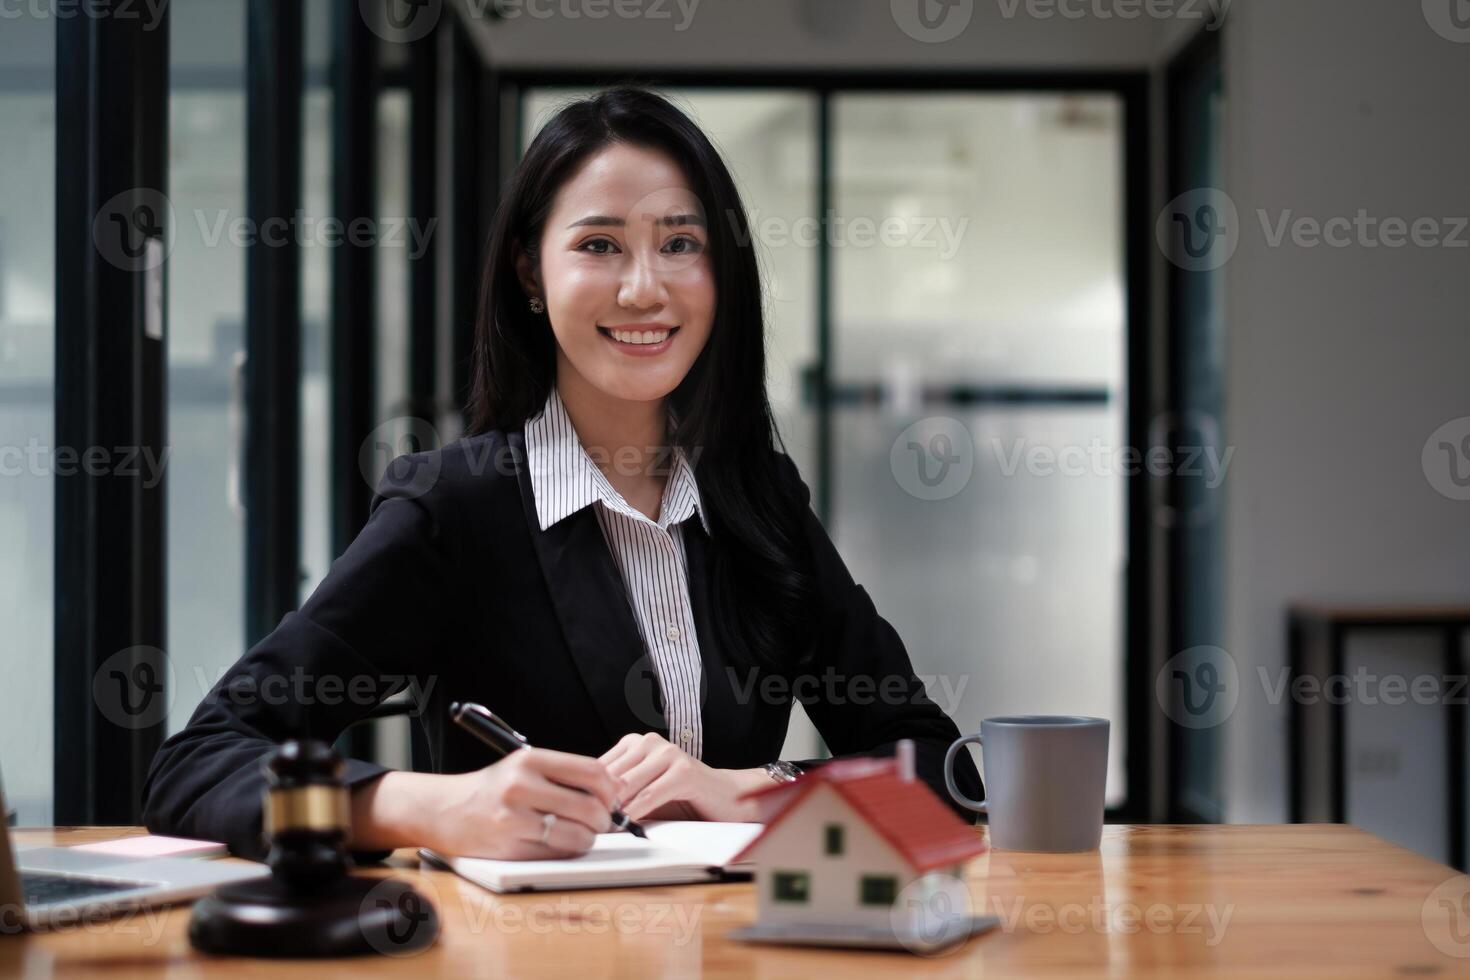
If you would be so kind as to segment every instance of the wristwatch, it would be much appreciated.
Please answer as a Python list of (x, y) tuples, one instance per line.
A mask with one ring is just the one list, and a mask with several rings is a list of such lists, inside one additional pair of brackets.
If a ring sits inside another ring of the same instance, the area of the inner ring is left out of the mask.
[(774, 781), (778, 783), (786, 783), (796, 781), (802, 774), (802, 770), (792, 763), (778, 760), (765, 764), (763, 768), (767, 775)]

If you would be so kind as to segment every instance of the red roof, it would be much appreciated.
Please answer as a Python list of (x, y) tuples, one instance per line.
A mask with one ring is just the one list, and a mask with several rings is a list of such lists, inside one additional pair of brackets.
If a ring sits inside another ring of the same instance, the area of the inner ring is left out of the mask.
[(922, 781), (901, 779), (893, 759), (859, 759), (835, 761), (802, 774), (794, 783), (774, 784), (744, 795), (744, 800), (786, 791), (787, 798), (759, 836), (733, 860), (742, 861), (820, 785), (828, 785), (852, 806), (880, 836), (890, 843), (916, 871), (925, 871), (966, 860), (986, 850), (986, 845), (976, 829), (959, 818)]

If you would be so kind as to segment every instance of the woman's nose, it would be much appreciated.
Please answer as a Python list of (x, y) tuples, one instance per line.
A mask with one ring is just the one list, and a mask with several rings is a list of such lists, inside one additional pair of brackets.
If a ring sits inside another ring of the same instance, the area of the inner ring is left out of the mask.
[(663, 284), (661, 273), (656, 264), (656, 260), (644, 260), (635, 256), (630, 258), (621, 286), (619, 300), (622, 305), (631, 307), (644, 308), (663, 304), (666, 300), (666, 291)]

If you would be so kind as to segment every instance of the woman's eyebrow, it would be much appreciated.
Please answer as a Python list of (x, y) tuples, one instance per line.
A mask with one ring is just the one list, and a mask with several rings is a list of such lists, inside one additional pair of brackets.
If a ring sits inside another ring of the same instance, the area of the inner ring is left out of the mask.
[[(601, 215), (590, 215), (573, 222), (566, 227), (571, 228), (586, 226), (605, 226), (622, 227), (625, 223), (623, 219), (611, 216)], [(668, 215), (660, 219), (659, 223), (666, 226), (678, 226), (689, 225), (701, 227), (706, 227), (706, 222), (702, 216), (695, 214)]]

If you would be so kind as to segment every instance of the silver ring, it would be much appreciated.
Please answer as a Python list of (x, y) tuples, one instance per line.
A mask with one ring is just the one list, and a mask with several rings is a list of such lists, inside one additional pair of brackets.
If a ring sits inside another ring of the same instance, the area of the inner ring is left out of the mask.
[(545, 844), (549, 843), (549, 837), (557, 818), (556, 814), (552, 813), (543, 813), (542, 818), (543, 830), (540, 839), (540, 843)]

